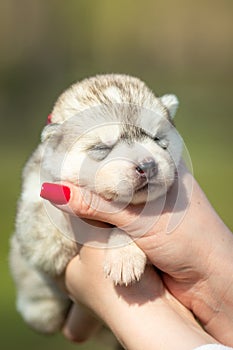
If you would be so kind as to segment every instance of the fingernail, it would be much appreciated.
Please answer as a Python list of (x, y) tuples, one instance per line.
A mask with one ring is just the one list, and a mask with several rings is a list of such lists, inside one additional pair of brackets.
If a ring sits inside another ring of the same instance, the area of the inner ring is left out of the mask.
[(40, 196), (45, 199), (48, 200), (53, 203), (59, 205), (67, 204), (69, 202), (70, 198), (70, 188), (67, 186), (51, 183), (43, 183), (41, 189)]

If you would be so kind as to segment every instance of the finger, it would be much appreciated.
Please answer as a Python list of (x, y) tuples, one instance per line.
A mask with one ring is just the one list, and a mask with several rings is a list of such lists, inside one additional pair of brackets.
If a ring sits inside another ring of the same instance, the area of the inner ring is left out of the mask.
[(70, 214), (80, 217), (103, 222), (107, 222), (133, 235), (141, 235), (142, 227), (144, 228), (143, 233), (146, 233), (158, 219), (164, 206), (164, 198), (161, 199), (155, 202), (150, 202), (140, 205), (129, 205), (126, 203), (120, 203), (106, 200), (98, 195), (78, 186), (75, 186), (69, 183), (43, 183), (41, 191), (41, 197), (49, 201), (58, 208)]
[(84, 342), (87, 340), (100, 329), (102, 325), (100, 321), (96, 319), (90, 311), (83, 307), (77, 304), (74, 304), (69, 314), (65, 324), (62, 331), (63, 334), (68, 340), (79, 343)]
[[(179, 224), (182, 220), (187, 209), (189, 200), (184, 201), (184, 196), (178, 196), (179, 193), (187, 193), (186, 189), (193, 180), (192, 176), (188, 175), (189, 173), (185, 167), (181, 166), (179, 172), (179, 185), (177, 182), (169, 192), (167, 196), (165, 195), (154, 201), (148, 201), (142, 204), (134, 205), (127, 203), (122, 203), (106, 200), (100, 196), (82, 187), (76, 186), (72, 184), (64, 182), (59, 184), (57, 183), (43, 183), (41, 191), (41, 197), (48, 200), (59, 209), (82, 218), (107, 222), (121, 229), (134, 237), (138, 237), (147, 233), (156, 226), (159, 231), (170, 231)], [(190, 180), (187, 187), (185, 180), (187, 175)], [(174, 210), (178, 215), (170, 215)]]
[[(42, 184), (40, 196), (44, 199), (49, 201), (58, 208), (71, 214), (78, 215), (79, 217), (101, 221), (106, 221), (106, 218), (115, 223), (114, 218), (116, 214), (128, 205), (123, 206), (107, 200), (92, 192), (70, 183), (46, 183)], [(122, 224), (126, 223), (128, 219), (122, 220)]]

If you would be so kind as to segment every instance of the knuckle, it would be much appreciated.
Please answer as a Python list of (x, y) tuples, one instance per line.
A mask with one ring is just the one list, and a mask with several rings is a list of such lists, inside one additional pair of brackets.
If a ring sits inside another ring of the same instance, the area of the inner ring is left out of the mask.
[(80, 216), (87, 217), (92, 217), (96, 215), (97, 213), (97, 208), (99, 200), (97, 195), (94, 193), (90, 191), (84, 190), (81, 191), (82, 194), (78, 206), (79, 204), (78, 212)]

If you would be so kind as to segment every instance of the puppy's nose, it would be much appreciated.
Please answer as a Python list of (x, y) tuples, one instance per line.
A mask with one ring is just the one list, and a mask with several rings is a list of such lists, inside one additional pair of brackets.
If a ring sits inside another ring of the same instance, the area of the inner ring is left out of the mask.
[(137, 167), (136, 165), (136, 173), (142, 177), (150, 178), (155, 176), (157, 173), (158, 169), (154, 159), (150, 157), (144, 159), (140, 162), (139, 163)]

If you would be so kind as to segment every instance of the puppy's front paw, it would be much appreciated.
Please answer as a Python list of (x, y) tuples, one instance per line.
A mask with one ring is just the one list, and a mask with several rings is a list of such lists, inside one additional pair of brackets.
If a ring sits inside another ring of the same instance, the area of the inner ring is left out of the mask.
[(146, 257), (142, 250), (138, 248), (134, 242), (126, 246), (118, 248), (112, 248), (107, 251), (107, 253), (104, 265), (104, 270), (106, 277), (109, 276), (113, 280), (115, 284), (123, 285), (123, 284), (127, 286), (131, 283), (139, 280), (144, 271), (146, 263)]

